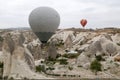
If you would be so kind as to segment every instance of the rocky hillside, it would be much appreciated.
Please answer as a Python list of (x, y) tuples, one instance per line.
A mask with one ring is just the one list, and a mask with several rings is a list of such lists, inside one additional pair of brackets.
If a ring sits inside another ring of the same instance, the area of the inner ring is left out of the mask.
[[(30, 79), (45, 79), (53, 77), (54, 78), (106, 78), (115, 78), (120, 79), (120, 29), (115, 28), (95, 29), (97, 30), (87, 29), (79, 29), (71, 28), (69, 29), (61, 29), (57, 30), (55, 34), (49, 39), (48, 43), (47, 43), (43, 45), (39, 40), (35, 34), (30, 30), (0, 30), (0, 48), (1, 52), (0, 53), (0, 69), (4, 69), (2, 70), (4, 71), (1, 70), (1, 76), (10, 78), (19, 79), (29, 78)], [(4, 66), (1, 65), (3, 64)]]
[[(112, 79), (114, 75), (114, 78), (118, 78), (120, 75), (119, 68), (120, 70), (120, 29), (112, 28), (99, 29), (95, 30), (90, 29), (86, 30), (82, 29), (75, 29), (71, 28), (73, 29), (60, 30), (54, 35), (53, 35), (49, 41), (53, 41), (55, 43), (58, 50), (58, 53), (62, 55), (67, 58), (69, 58), (66, 60), (70, 63), (67, 64), (69, 65), (68, 67), (72, 65), (73, 69), (73, 73), (71, 74), (78, 74), (78, 73), (82, 75), (81, 77), (85, 77), (92, 76), (92, 77), (94, 76), (90, 74), (92, 73), (89, 73), (91, 65), (92, 62), (97, 59), (100, 63), (102, 65), (101, 69), (99, 73), (100, 74), (99, 77), (101, 76), (105, 78), (105, 77), (109, 78), (110, 76)], [(79, 66), (85, 70), (86, 70), (89, 72), (87, 74), (86, 71), (84, 71), (81, 73), (82, 72), (76, 69), (80, 69), (76, 66)], [(75, 55), (80, 54), (76, 57), (71, 58), (70, 55)], [(68, 74), (72, 72), (68, 70), (68, 73), (65, 74)], [(89, 76), (87, 76), (82, 74), (86, 74)], [(66, 56), (63, 55), (67, 54), (66, 55)]]

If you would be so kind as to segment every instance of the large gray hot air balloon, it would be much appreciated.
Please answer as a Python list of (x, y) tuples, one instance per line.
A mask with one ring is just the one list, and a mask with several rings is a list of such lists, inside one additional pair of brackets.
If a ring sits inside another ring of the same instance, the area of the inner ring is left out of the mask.
[(29, 17), (29, 23), (33, 31), (38, 37), (40, 39), (42, 43), (46, 43), (48, 40), (54, 33), (57, 29), (60, 23), (60, 17), (57, 11), (52, 8), (46, 7), (39, 7), (35, 9), (31, 12), (31, 13)]

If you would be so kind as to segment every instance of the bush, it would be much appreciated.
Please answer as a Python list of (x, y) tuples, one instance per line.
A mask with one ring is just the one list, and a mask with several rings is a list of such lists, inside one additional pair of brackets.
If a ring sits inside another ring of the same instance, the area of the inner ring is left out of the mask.
[(67, 59), (60, 59), (59, 62), (60, 60), (60, 64), (65, 65), (67, 65), (68, 64)]
[(96, 60), (101, 61), (102, 60), (102, 56), (101, 55), (97, 55), (99, 56), (96, 56)]
[(12, 77), (10, 77), (9, 80), (14, 80), (14, 78)]
[(0, 36), (0, 42), (3, 42), (4, 38), (3, 40), (3, 37)]
[(52, 67), (48, 67), (48, 68), (45, 69), (47, 70), (54, 70), (56, 68)]
[(74, 68), (69, 66), (68, 69), (70, 70), (74, 70), (72, 69)]
[(117, 43), (118, 46), (120, 46), (120, 43)]
[(23, 80), (30, 80), (27, 78), (25, 76)]
[(55, 64), (57, 62), (55, 61), (46, 61), (46, 63), (45, 61), (46, 65), (50, 66)]
[(0, 68), (3, 68), (3, 64), (4, 63), (0, 62)]
[(56, 58), (62, 57), (61, 56), (61, 54), (57, 54)]
[(44, 63), (44, 61), (41, 61), (41, 63)]
[(97, 75), (97, 72), (100, 71), (101, 71), (101, 66), (102, 66), (100, 62), (98, 60), (94, 60), (92, 63), (91, 61), (90, 68), (94, 73), (95, 71), (95, 75)]
[(84, 67), (82, 65), (78, 65), (77, 67)]
[(7, 80), (8, 78), (8, 76), (4, 76), (3, 79), (3, 80)]
[(53, 76), (60, 76), (60, 74), (53, 74)]
[(38, 65), (40, 66), (36, 66), (36, 72), (45, 72), (45, 66), (43, 65)]
[(54, 59), (49, 56), (47, 60), (48, 61), (56, 61), (56, 59)]
[(64, 74), (63, 74), (64, 77), (68, 75)]

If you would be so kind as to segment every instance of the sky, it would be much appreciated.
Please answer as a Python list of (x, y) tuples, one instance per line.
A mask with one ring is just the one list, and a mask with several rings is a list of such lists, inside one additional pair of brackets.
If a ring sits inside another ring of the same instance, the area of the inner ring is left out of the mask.
[(26, 27), (30, 27), (29, 24), (28, 19), (29, 15), (34, 8), (45, 6), (53, 8), (60, 14), (60, 23), (59, 28), (82, 28), (82, 26), (80, 24), (80, 20), (83, 19), (87, 19), (88, 22), (86, 26), (84, 27), (89, 28), (93, 28), (93, 29), (97, 28), (114, 27), (120, 27), (120, 0), (0, 0), (0, 28), (5, 28)]

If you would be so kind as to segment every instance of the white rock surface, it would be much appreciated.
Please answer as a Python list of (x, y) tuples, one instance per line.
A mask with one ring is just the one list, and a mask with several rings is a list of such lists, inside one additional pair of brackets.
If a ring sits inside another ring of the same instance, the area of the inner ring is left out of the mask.
[[(22, 45), (24, 43), (24, 39), (22, 37), (20, 33), (20, 35), (14, 34), (17, 35), (16, 37), (12, 35), (11, 34), (7, 34), (5, 39), (3, 43), (4, 44), (2, 48), (4, 58), (3, 63), (4, 61), (4, 66), (3, 77), (7, 77), (6, 76), (9, 78), (13, 77), (15, 79), (22, 79), (26, 78), (31, 79), (46, 79), (48, 78), (40, 74), (38, 74), (34, 72), (35, 66), (34, 59), (30, 52)], [(21, 40), (22, 39), (23, 39), (23, 41)], [(15, 37), (15, 39), (13, 38)]]

